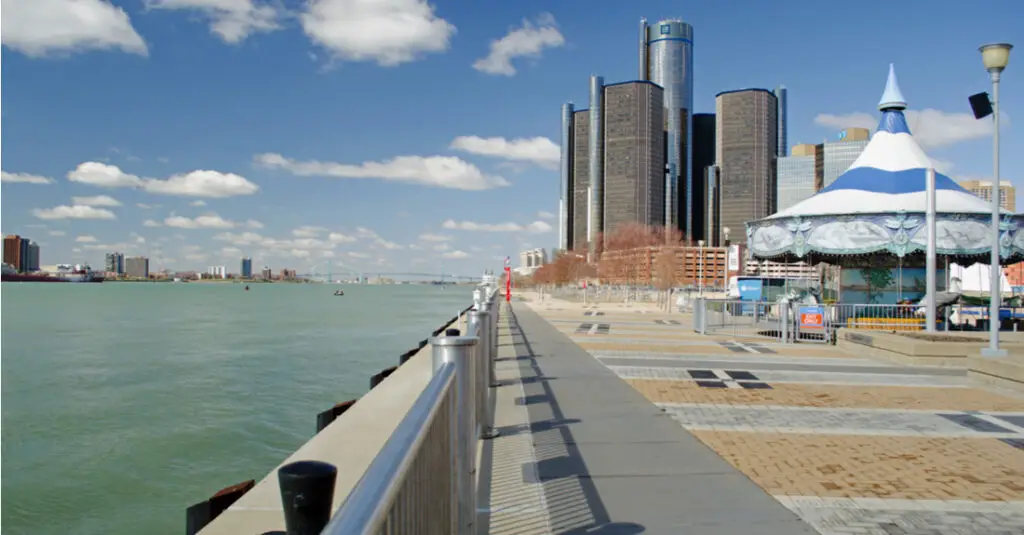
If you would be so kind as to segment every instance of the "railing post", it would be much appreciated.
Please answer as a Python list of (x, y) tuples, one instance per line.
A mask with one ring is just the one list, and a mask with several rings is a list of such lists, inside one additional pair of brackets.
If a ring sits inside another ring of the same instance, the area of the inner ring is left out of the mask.
[(493, 420), (491, 412), (489, 380), (490, 376), (489, 363), (491, 359), (492, 343), (492, 314), (485, 306), (482, 310), (470, 312), (469, 319), (470, 330), (469, 334), (479, 336), (480, 341), (476, 351), (474, 370), (477, 410), (478, 435), (480, 439), (488, 439), (493, 438), (497, 435), (493, 432)]
[(453, 532), (459, 535), (476, 535), (477, 493), (476, 484), (476, 400), (474, 390), (476, 379), (474, 372), (474, 359), (480, 340), (476, 336), (435, 338), (431, 341), (433, 349), (432, 359), (435, 371), (444, 363), (453, 363), (456, 367), (455, 387), (456, 391), (456, 411), (455, 426), (453, 430), (455, 445), (455, 493), (457, 498), (456, 517), (457, 529)]
[(308, 460), (290, 463), (278, 469), (278, 477), (287, 535), (319, 535), (330, 519), (337, 471), (335, 466), (325, 462)]
[(790, 302), (783, 300), (779, 305), (780, 331), (780, 337), (783, 344), (788, 343), (789, 337), (790, 319), (789, 315), (790, 311)]

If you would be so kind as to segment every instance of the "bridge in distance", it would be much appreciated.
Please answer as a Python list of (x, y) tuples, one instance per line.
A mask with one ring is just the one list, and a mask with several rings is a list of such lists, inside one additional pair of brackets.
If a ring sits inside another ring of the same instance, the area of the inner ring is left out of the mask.
[(297, 277), (322, 281), (365, 277), (370, 280), (382, 277), (400, 277), (406, 279), (443, 281), (469, 282), (481, 280), (479, 276), (466, 276), (447, 273), (401, 272), (359, 272), (344, 270), (340, 270), (327, 273), (313, 272), (315, 273), (298, 274)]

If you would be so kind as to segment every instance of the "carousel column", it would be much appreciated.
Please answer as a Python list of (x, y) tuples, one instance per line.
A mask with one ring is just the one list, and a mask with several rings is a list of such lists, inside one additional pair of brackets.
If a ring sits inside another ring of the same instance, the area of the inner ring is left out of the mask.
[(936, 332), (936, 240), (936, 180), (934, 167), (926, 170), (926, 210), (927, 244), (926, 267), (926, 332), (932, 333)]

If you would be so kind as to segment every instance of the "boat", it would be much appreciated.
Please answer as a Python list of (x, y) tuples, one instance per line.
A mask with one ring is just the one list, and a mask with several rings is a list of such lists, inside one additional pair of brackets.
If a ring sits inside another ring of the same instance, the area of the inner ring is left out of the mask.
[(340, 290), (336, 290), (334, 293), (335, 296), (344, 296), (344, 291), (339, 289)]
[(66, 282), (81, 283), (98, 283), (103, 282), (105, 278), (103, 274), (92, 270), (88, 264), (75, 264), (74, 266), (67, 264), (58, 264), (56, 273), (52, 276), (62, 279)]
[(2, 274), (0, 274), (0, 279), (4, 282), (69, 282), (59, 278), (49, 276), (49, 274), (42, 272), (22, 273), (18, 273), (16, 269), (9, 264), (4, 263), (2, 267)]

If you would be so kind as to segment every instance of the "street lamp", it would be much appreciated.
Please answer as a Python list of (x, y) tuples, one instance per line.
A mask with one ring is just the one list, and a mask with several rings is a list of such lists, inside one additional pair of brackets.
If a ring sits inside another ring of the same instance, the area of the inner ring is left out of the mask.
[(698, 277), (698, 296), (703, 298), (703, 288), (704, 284), (703, 277), (703, 268), (704, 254), (703, 250), (704, 242), (703, 240), (698, 240), (699, 255), (698, 262), (699, 260)]
[(979, 48), (985, 68), (989, 73), (993, 88), (992, 105), (994, 135), (993, 140), (993, 180), (991, 197), (992, 209), (992, 217), (990, 267), (990, 298), (989, 321), (990, 336), (989, 347), (982, 351), (982, 355), (988, 357), (1001, 357), (1006, 355), (1006, 351), (999, 348), (999, 340), (1001, 293), (1001, 270), (999, 249), (1000, 229), (1000, 194), (999, 143), (999, 85), (1001, 73), (1007, 66), (1012, 45), (1003, 43), (985, 45)]

